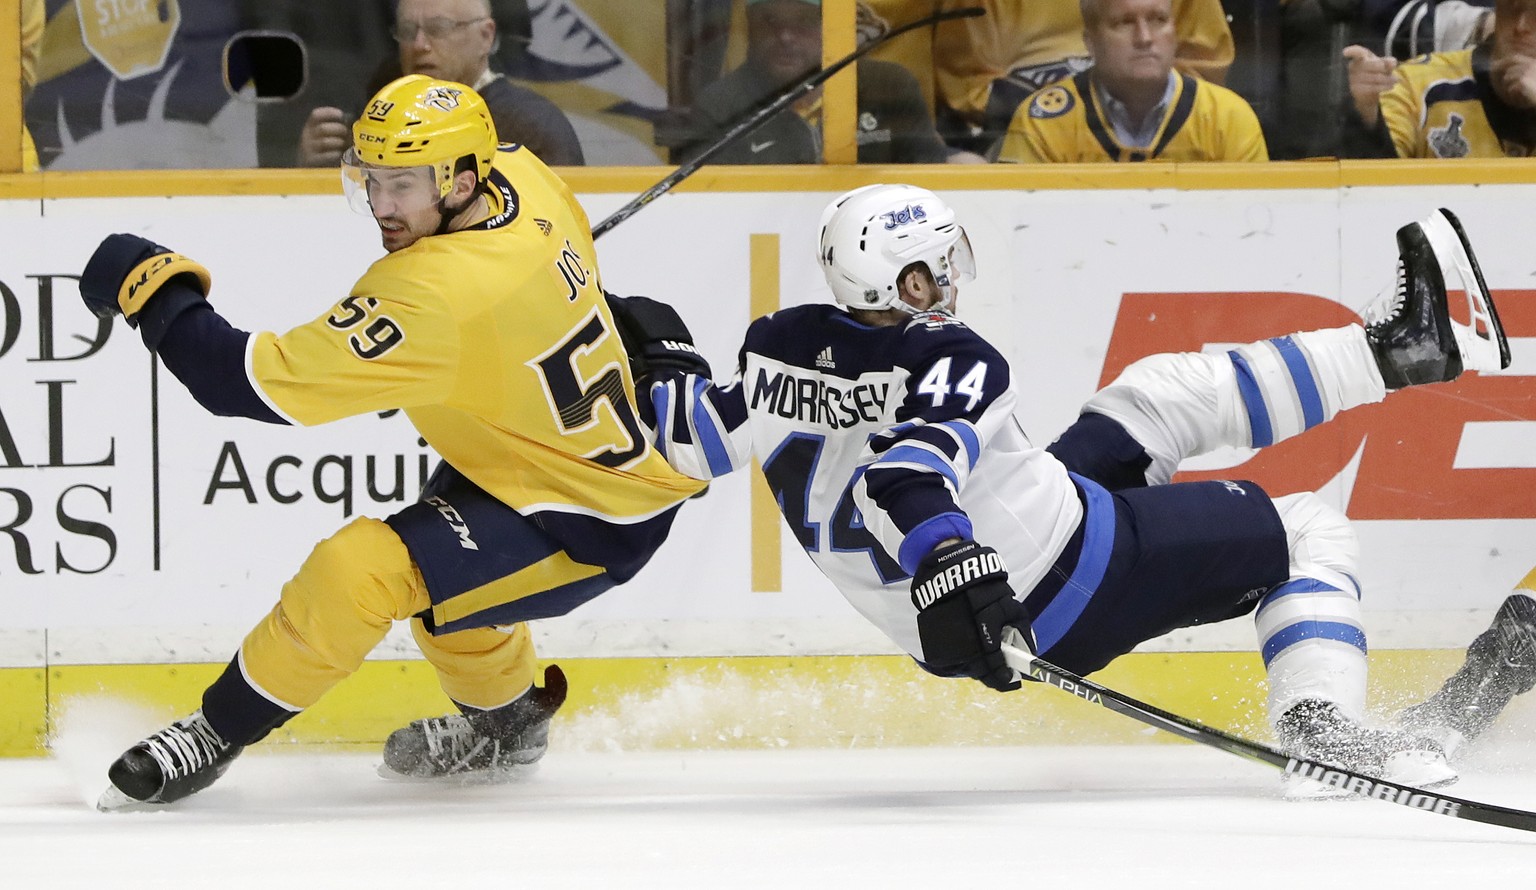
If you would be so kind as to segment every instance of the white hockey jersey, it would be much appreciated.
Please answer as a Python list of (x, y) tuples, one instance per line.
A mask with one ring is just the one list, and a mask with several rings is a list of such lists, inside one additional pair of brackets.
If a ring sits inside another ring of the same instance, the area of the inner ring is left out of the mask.
[(1083, 519), (1083, 505), (1065, 467), (1045, 451), (1031, 446), (1013, 416), (1016, 397), (1007, 363), (992, 346), (952, 316), (923, 314), (900, 326), (870, 328), (833, 305), (808, 305), (784, 310), (754, 321), (745, 336), (738, 380), (721, 388), (699, 378), (676, 376), (653, 384), (658, 446), (679, 471), (704, 480), (744, 466), (755, 453), (792, 533), (823, 572), (862, 614), (920, 662), (923, 658), (908, 584), (911, 573), (936, 544), (950, 537), (971, 538), (996, 549), (1005, 560), (1016, 595), (1022, 600), (1045, 575)]

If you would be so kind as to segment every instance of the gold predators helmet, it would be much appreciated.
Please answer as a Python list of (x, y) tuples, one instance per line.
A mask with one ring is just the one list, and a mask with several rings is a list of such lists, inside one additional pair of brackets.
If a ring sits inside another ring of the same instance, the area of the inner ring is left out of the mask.
[(489, 174), (498, 144), (494, 123), (484, 100), (470, 86), (431, 78), (424, 75), (407, 75), (386, 85), (369, 101), (361, 117), (353, 124), (353, 146), (342, 166), (385, 168), (430, 167), (440, 200), (452, 192), (455, 169), (462, 157), (473, 157), (477, 177), (482, 184)]

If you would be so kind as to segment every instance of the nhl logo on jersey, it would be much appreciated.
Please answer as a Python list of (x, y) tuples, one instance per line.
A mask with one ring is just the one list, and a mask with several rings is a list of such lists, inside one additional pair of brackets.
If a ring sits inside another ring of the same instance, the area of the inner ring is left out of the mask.
[(1430, 148), (1436, 157), (1445, 158), (1462, 158), (1468, 155), (1470, 148), (1469, 143), (1461, 133), (1465, 118), (1458, 114), (1450, 113), (1446, 127), (1431, 128), (1427, 140)]
[(1075, 100), (1071, 93), (1065, 88), (1060, 86), (1054, 86), (1036, 94), (1030, 102), (1028, 113), (1030, 117), (1038, 119), (1048, 119), (1058, 117), (1067, 113), (1075, 106)]

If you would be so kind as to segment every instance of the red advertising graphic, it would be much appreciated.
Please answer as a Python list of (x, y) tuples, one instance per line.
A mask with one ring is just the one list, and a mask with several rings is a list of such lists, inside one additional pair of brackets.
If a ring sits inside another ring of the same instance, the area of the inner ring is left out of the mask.
[[(1413, 388), (1393, 394), (1386, 402), (1350, 410), (1327, 424), (1262, 451), (1241, 465), (1220, 470), (1180, 473), (1181, 480), (1238, 478), (1255, 480), (1273, 495), (1320, 488), (1332, 479), (1361, 451), (1358, 474), (1346, 507), (1349, 517), (1363, 520), (1536, 518), (1536, 468), (1455, 468), (1454, 463), (1465, 426), (1473, 422), (1536, 421), (1536, 378), (1510, 374), (1483, 376), (1471, 372), (1454, 382)], [(1352, 311), (1326, 298), (1300, 293), (1254, 292), (1250, 293), (1126, 293), (1122, 299), (1098, 386), (1105, 386), (1130, 363), (1157, 352), (1198, 351), (1208, 343), (1242, 343), (1293, 332), (1360, 322)], [(1536, 337), (1536, 290), (1498, 290), (1493, 295), (1508, 337)], [(1452, 294), (1452, 306), (1464, 305), (1459, 294)]]

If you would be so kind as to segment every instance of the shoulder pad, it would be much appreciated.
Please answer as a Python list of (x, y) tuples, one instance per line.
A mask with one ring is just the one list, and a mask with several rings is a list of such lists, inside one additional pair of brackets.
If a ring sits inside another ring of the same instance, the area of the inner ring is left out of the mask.
[(1028, 113), (1029, 117), (1039, 119), (1048, 119), (1058, 117), (1071, 111), (1076, 101), (1070, 91), (1063, 86), (1055, 85), (1038, 92), (1029, 100)]

